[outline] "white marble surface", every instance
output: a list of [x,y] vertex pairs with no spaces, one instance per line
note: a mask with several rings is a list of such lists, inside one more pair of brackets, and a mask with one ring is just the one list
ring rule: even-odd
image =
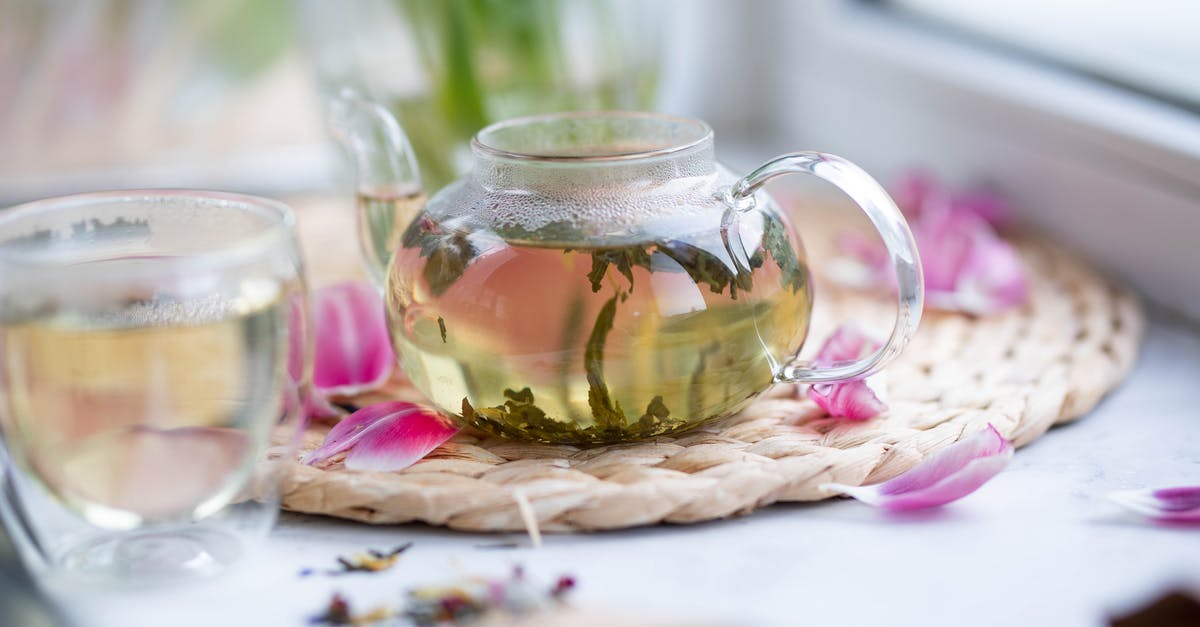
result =
[[[998,625],[1085,627],[1104,624],[1105,615],[1132,607],[1175,584],[1200,588],[1200,527],[1160,527],[1123,514],[1103,498],[1107,491],[1200,482],[1200,334],[1160,320],[1151,326],[1141,361],[1132,378],[1091,415],[1076,424],[1056,429],[1018,453],[1010,467],[978,492],[937,512],[893,519],[853,502],[774,506],[747,517],[707,524],[585,535],[549,536],[541,549],[483,550],[478,545],[520,538],[462,534],[420,526],[373,527],[323,519],[287,515],[252,566],[204,585],[132,595],[74,596],[63,603],[82,626],[157,626],[302,625],[337,589],[361,606],[395,601],[408,585],[451,579],[464,572],[501,575],[518,562],[533,576],[548,579],[565,572],[578,578],[577,604],[621,615],[710,624],[991,626]],[[383,574],[300,578],[301,568],[329,566],[338,554],[415,541],[396,568]]]

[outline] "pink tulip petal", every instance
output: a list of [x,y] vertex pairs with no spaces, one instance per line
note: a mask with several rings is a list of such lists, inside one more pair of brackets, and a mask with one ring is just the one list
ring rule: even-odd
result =
[[343,465],[348,469],[370,471],[398,471],[410,466],[426,456],[457,433],[459,429],[441,416],[428,412],[423,412],[409,415],[399,419],[384,421],[367,437],[361,439],[348,453]]
[[1023,264],[1017,252],[1010,244],[993,236],[978,238],[962,267],[956,288],[959,309],[970,313],[985,314],[1020,306],[1028,298],[1029,286]]
[[1010,208],[1004,197],[993,190],[984,187],[972,189],[957,195],[950,200],[953,211],[973,214],[981,218],[994,228],[1000,228],[1008,224],[1010,216]]
[[1108,498],[1132,511],[1157,520],[1168,521],[1200,521],[1200,486],[1186,486],[1163,489],[1126,491],[1110,493]]
[[936,196],[940,196],[942,192],[936,181],[928,172],[914,170],[906,173],[893,187],[892,196],[897,205],[907,217],[911,219],[919,216],[927,201]]
[[314,312],[316,341],[313,380],[315,387],[327,396],[349,396],[376,388],[388,380],[395,360],[388,333],[383,304],[377,292],[370,286],[361,282],[346,282],[321,288],[316,294]]
[[869,486],[853,486],[838,484],[823,484],[822,489],[843,493],[865,503],[893,511],[905,511],[940,506],[959,499],[973,492],[997,474],[1008,464],[1015,449],[990,423],[987,428],[935,453],[912,469],[889,481]]
[[292,392],[289,396],[288,411],[294,410],[296,401],[303,397],[303,418],[327,418],[343,415],[345,412],[332,405],[321,391],[317,390],[310,382],[306,384],[309,374],[306,370],[307,353],[311,350],[307,343],[310,329],[306,327],[307,318],[302,297],[294,297],[290,304],[288,323],[288,351],[287,368],[292,386]]
[[832,417],[845,418],[851,420],[866,420],[886,411],[887,407],[864,380],[854,380],[840,383],[818,384],[810,386],[807,392],[807,397],[812,400]]
[[976,216],[951,211],[948,207],[939,206],[925,211],[918,220],[913,221],[911,225],[921,258],[926,290],[934,292],[952,292],[956,289],[963,266],[969,257],[972,247],[989,228],[985,222]]
[[[886,406],[870,386],[867,380],[852,380],[841,382],[810,385],[806,396],[833,417],[862,420],[876,416],[886,410]],[[826,340],[813,361],[815,366],[825,367],[862,358],[879,349],[882,343],[870,337],[852,324],[843,324]]]
[[348,452],[343,462],[346,469],[359,470],[390,471],[401,470],[421,459],[453,436],[459,429],[444,417],[419,405],[400,401],[391,401],[368,406],[346,417],[331,429],[322,445],[304,457],[303,462],[310,465],[327,461],[340,453]]
[[[955,197],[947,196],[923,175],[912,175],[897,188],[896,201],[904,207],[921,256],[926,292],[926,303],[929,308],[984,315],[1020,306],[1028,297],[1029,287],[1024,265],[1015,248],[997,235],[994,226],[1006,220],[1007,208],[1002,198],[990,191],[974,191]],[[895,289],[886,253],[878,242],[864,236],[845,235],[838,240],[841,250],[867,268],[864,273],[876,287]]]
[[856,360],[871,354],[882,346],[881,342],[869,336],[853,323],[843,323],[826,340],[814,359],[814,365],[827,367],[837,363]]

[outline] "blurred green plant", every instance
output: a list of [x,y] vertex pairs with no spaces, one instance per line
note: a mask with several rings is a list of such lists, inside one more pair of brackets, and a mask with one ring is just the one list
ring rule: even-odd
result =
[[[421,168],[425,187],[432,192],[455,179],[467,166],[467,144],[474,133],[492,122],[521,115],[577,109],[650,108],[656,95],[658,79],[657,47],[632,41],[628,20],[622,21],[613,2],[599,0],[393,0],[415,39],[420,60],[431,84],[427,93],[393,99],[388,103],[408,135]],[[590,31],[580,41],[571,26]]]

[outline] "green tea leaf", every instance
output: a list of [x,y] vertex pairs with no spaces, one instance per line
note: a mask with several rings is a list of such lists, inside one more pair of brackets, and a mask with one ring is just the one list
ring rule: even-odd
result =
[[808,277],[807,269],[800,261],[788,237],[787,230],[783,223],[776,217],[771,215],[764,215],[764,224],[763,247],[769,253],[781,272],[781,285],[794,293],[806,288]]
[[634,267],[641,267],[650,271],[650,255],[643,246],[632,246],[621,248],[609,248],[597,250],[592,253],[592,267],[588,276],[594,294],[601,289],[603,280],[610,265],[615,267],[628,281],[632,291],[634,281],[632,271]]
[[697,284],[707,285],[713,293],[721,294],[728,285],[731,298],[737,299],[737,287],[747,291],[752,288],[752,278],[747,274],[739,274],[719,257],[701,248],[688,243],[676,240],[667,240],[658,243],[657,250],[678,263]]
[[614,323],[616,307],[620,293],[611,298],[602,306],[585,347],[584,365],[589,387],[588,396],[589,406],[597,425],[602,428],[619,429],[625,422],[625,417],[618,403],[613,401],[604,379],[603,370],[603,353],[608,334]]
[[646,431],[650,431],[670,416],[670,411],[666,406],[661,395],[654,397],[648,405],[645,413],[639,420],[639,427]]
[[422,273],[432,294],[438,296],[445,292],[462,274],[478,253],[466,234],[458,231],[446,232],[426,214],[421,214],[406,230],[401,239],[402,246],[406,248],[420,248],[420,256],[428,259]]
[[423,273],[433,295],[440,295],[462,275],[468,265],[476,255],[476,251],[464,234],[460,233],[454,233],[442,240],[441,245],[434,248],[430,254]]

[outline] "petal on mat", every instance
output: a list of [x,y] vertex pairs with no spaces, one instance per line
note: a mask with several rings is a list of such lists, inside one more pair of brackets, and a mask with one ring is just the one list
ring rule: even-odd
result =
[[[832,417],[861,420],[873,417],[886,410],[886,406],[871,385],[869,378],[839,382],[810,385],[806,393],[808,398],[812,400]],[[861,358],[877,350],[882,344],[851,324],[843,324],[828,338],[814,359],[814,365],[824,367]]]
[[376,388],[386,382],[391,373],[395,359],[390,342],[382,301],[374,288],[364,282],[344,282],[321,288],[316,292],[314,307],[315,348],[313,382],[315,387],[325,395],[351,395]]
[[408,467],[428,454],[460,430],[444,417],[422,406],[400,401],[391,401],[368,406],[348,416],[333,427],[320,447],[305,456],[303,462],[310,465],[326,461],[343,452],[347,453],[344,464],[347,469],[360,470],[393,471]]
[[865,420],[878,415],[888,408],[865,380],[854,380],[845,382],[810,385],[806,395],[832,417],[843,418],[851,420]]
[[839,484],[823,484],[822,489],[847,495],[865,503],[894,511],[904,511],[940,506],[959,499],[973,492],[997,474],[1007,465],[1013,454],[1013,445],[990,424],[987,428],[935,453],[912,469],[889,481],[869,486],[851,486]]
[[852,323],[843,323],[826,340],[814,359],[814,364],[818,366],[827,367],[837,363],[856,360],[866,356],[879,349],[882,343],[863,332],[858,326]]
[[1200,521],[1200,486],[1184,486],[1169,488],[1113,492],[1108,495],[1110,499],[1129,510],[1157,520],[1168,521]]
[[[897,202],[903,206],[921,256],[926,292],[926,303],[930,308],[984,315],[1018,306],[1025,302],[1029,291],[1028,281],[1022,260],[1014,247],[997,234],[994,227],[1006,220],[1007,206],[1001,197],[990,191],[974,191],[954,197],[946,196],[928,177],[913,175],[903,181],[896,189]],[[845,272],[841,274],[860,279],[864,277],[875,287],[895,289],[889,262],[880,242],[864,236],[847,234],[839,238],[839,247],[844,254],[858,263],[861,270],[855,275]]]
[[920,218],[926,209],[940,205],[947,206],[955,212],[972,214],[982,219],[993,227],[1003,227],[1009,222],[1010,207],[1005,197],[992,188],[985,186],[974,187],[958,193],[952,193],[941,185],[930,173],[920,170],[909,170],[890,189],[891,194],[897,205],[909,220]]
[[988,235],[978,238],[974,243],[960,269],[955,291],[957,308],[965,312],[983,315],[1019,306],[1028,298],[1029,286],[1022,261],[1016,251],[1011,245],[995,236]]
[[933,177],[927,172],[919,170],[910,170],[901,177],[892,187],[891,194],[897,205],[908,218],[912,219],[920,215],[921,211],[927,202],[934,198],[942,195],[942,191]]
[[981,218],[993,227],[999,228],[1008,224],[1010,215],[1010,208],[1005,198],[996,191],[986,188],[976,188],[954,196],[950,201],[952,210],[959,212],[971,213]]

